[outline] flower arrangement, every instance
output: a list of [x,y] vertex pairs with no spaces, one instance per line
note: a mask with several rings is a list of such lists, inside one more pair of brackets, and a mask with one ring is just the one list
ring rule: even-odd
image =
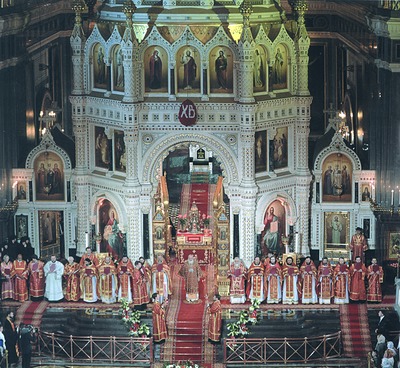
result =
[[183,362],[179,361],[178,363],[167,363],[163,365],[163,368],[201,368],[201,366],[197,364],[192,362],[191,360],[188,360]]
[[207,226],[210,224],[211,216],[209,215],[205,217],[204,216],[203,221],[204,225]]
[[144,323],[141,323],[140,318],[140,311],[131,310],[128,300],[124,299],[121,299],[121,304],[120,311],[122,315],[122,320],[126,326],[128,330],[128,334],[131,336],[137,336],[146,337],[150,335],[150,329],[148,325]]
[[236,322],[232,322],[227,324],[228,336],[236,338],[237,337],[242,337],[249,334],[249,330],[248,326],[249,324],[256,325],[258,318],[258,314],[257,310],[260,305],[260,301],[253,298],[251,306],[249,306],[248,310],[244,310],[239,313],[239,318]]
[[185,227],[187,222],[187,214],[184,215],[180,214],[178,216],[178,220],[180,224],[180,227],[182,230],[186,228]]

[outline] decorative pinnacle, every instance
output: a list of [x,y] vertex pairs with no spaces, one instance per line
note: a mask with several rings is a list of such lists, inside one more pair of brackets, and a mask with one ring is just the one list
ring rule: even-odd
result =
[[290,1],[290,4],[294,12],[296,12],[299,25],[305,24],[304,23],[304,15],[305,13],[308,9],[308,5],[306,0],[293,0],[295,1]]
[[75,13],[75,24],[79,24],[80,25],[82,21],[81,15],[82,13],[85,9],[85,5],[82,0],[74,0],[73,3],[72,9]]
[[243,17],[243,23],[245,27],[249,27],[250,25],[250,15],[251,15],[253,11],[251,1],[249,0],[243,0],[240,6],[239,5],[239,10]]
[[136,9],[136,7],[133,2],[132,0],[129,0],[125,2],[123,7],[123,11],[126,17],[126,22],[128,27],[131,28],[133,15]]

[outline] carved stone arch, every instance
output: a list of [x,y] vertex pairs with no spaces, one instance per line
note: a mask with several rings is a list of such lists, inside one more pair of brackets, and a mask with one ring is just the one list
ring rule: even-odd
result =
[[194,34],[192,32],[189,26],[186,26],[186,28],[182,35],[171,45],[171,51],[173,54],[173,58],[175,61],[176,55],[179,49],[186,46],[189,47],[193,47],[197,49],[199,51],[200,55],[200,60],[203,61],[205,52],[204,51],[205,47],[202,42],[198,40]]
[[150,46],[157,46],[163,48],[166,52],[168,56],[169,62],[169,66],[171,67],[170,63],[176,59],[171,50],[171,44],[162,37],[157,28],[154,25],[150,32],[145,39],[138,47],[138,51],[139,59],[143,60],[145,52]]
[[95,192],[94,192],[89,204],[89,215],[90,217],[98,215],[96,211],[99,199],[103,198],[109,200],[114,206],[119,216],[119,224],[124,226],[126,229],[128,222],[127,216],[124,199],[119,195],[113,192],[102,189]]
[[268,59],[269,61],[269,59],[273,53],[273,43],[268,37],[263,27],[260,27],[259,31],[254,39],[257,46],[261,46],[266,49]]
[[353,171],[358,171],[362,170],[361,162],[359,158],[353,150],[346,146],[343,140],[339,134],[335,134],[335,136],[332,141],[331,145],[322,150],[318,155],[314,163],[314,173],[316,176],[322,174],[322,169],[323,163],[328,156],[333,153],[341,154],[347,157],[352,162],[353,166]]
[[286,29],[282,23],[282,25],[278,35],[277,36],[274,40],[272,44],[272,45],[275,50],[279,43],[280,44],[284,44],[287,49],[288,53],[289,54],[291,59],[294,60],[296,53],[295,44],[293,39],[288,34]]
[[163,160],[167,157],[169,153],[180,147],[185,147],[192,143],[207,147],[213,150],[215,156],[221,164],[221,168],[225,179],[223,184],[228,185],[237,184],[240,182],[238,169],[239,165],[238,161],[230,147],[225,144],[211,135],[196,133],[184,133],[176,134],[172,133],[164,136],[149,149],[143,157],[142,175],[141,182],[145,184],[153,183],[153,188],[157,188],[157,180],[160,174],[159,171]]
[[122,37],[120,33],[119,29],[117,25],[115,25],[113,29],[113,31],[111,35],[106,42],[106,45],[105,54],[108,58],[111,63],[112,60],[112,54],[115,47],[120,45],[122,41]]
[[256,209],[256,222],[255,220],[256,227],[256,231],[259,235],[264,229],[264,219],[265,213],[269,205],[276,200],[280,201],[282,205],[286,211],[286,220],[287,225],[291,226],[296,222],[298,217],[296,204],[293,199],[289,196],[287,192],[283,191],[279,191],[273,192],[264,193],[258,201]]
[[209,41],[205,44],[204,53],[204,57],[206,57],[207,62],[210,53],[213,48],[219,46],[223,46],[227,47],[231,50],[234,55],[236,62],[239,58],[239,52],[237,44],[226,34],[225,30],[221,25],[218,30],[211,40]]
[[50,133],[46,133],[43,137],[39,145],[32,150],[31,150],[26,159],[25,168],[30,169],[34,169],[34,163],[38,155],[45,152],[52,152],[58,155],[62,159],[64,166],[64,170],[68,170],[68,171],[72,170],[72,166],[71,159],[65,151],[55,144],[53,138]]

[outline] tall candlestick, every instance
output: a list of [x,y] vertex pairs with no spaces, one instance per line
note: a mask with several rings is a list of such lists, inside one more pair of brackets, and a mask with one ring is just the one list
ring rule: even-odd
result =
[[394,191],[392,188],[391,193],[391,206],[394,206]]
[[88,248],[89,246],[89,233],[87,232],[85,232],[85,248]]
[[300,249],[300,234],[296,232],[294,236],[295,237],[294,241],[295,239],[295,253],[299,253]]
[[372,200],[376,201],[375,200],[375,187],[376,186],[372,185]]
[[398,205],[400,206],[400,188],[399,191],[399,201]]

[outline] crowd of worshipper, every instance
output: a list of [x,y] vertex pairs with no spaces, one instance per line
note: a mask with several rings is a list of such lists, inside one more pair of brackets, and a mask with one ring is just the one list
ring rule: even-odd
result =
[[397,349],[395,346],[394,342],[390,341],[391,337],[390,331],[393,330],[394,321],[390,319],[390,317],[385,315],[386,311],[380,310],[378,313],[379,319],[378,324],[375,330],[377,340],[374,351],[370,355],[370,366],[373,368],[397,368],[399,364],[399,358],[400,338],[397,344]]
[[355,301],[382,302],[383,268],[378,265],[376,257],[372,259],[371,263],[368,267],[363,263],[362,255],[355,256],[353,261],[347,263],[342,256],[336,264],[332,264],[327,257],[323,257],[317,268],[311,257],[307,256],[299,267],[294,261],[293,257],[289,255],[280,262],[275,255],[271,253],[264,259],[256,257],[248,269],[243,261],[236,257],[231,264],[229,272],[230,284],[230,303],[243,303],[247,300],[255,299],[270,304],[278,303],[289,304],[332,304],[343,304]]
[[37,301],[44,298],[50,302],[55,302],[63,300],[70,301],[83,301],[89,303],[100,301],[108,304],[118,302],[123,299],[127,301],[137,309],[144,309],[149,302],[152,294],[157,293],[160,304],[165,301],[170,293],[170,274],[169,267],[162,256],[158,257],[156,262],[152,266],[142,257],[133,263],[126,255],[117,261],[107,254],[100,257],[88,247],[78,263],[71,255],[64,263],[57,259],[56,255],[52,255],[49,261],[44,262],[33,252],[28,256],[21,252],[16,252],[15,260],[8,254],[4,254],[1,266],[1,294],[2,300],[11,299],[21,302],[27,301],[29,299]]

